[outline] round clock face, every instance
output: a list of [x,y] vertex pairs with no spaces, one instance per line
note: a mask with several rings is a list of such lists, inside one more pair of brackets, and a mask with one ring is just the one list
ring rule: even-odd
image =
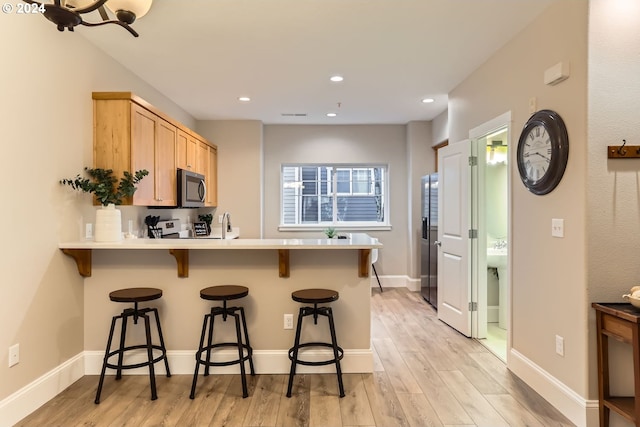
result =
[[533,115],[526,123],[519,139],[517,151],[517,163],[520,176],[525,186],[533,193],[539,195],[547,194],[557,186],[561,179],[565,170],[568,159],[568,135],[564,123],[558,114],[550,110],[541,110]]

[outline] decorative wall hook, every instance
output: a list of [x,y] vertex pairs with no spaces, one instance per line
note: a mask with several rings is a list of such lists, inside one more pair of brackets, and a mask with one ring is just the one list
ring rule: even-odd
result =
[[622,145],[616,146],[608,146],[607,149],[608,158],[612,159],[629,158],[640,158],[640,146],[636,145],[627,145],[626,139],[622,139]]

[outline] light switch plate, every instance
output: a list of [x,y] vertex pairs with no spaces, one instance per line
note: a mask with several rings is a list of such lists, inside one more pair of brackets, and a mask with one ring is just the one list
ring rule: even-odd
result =
[[552,219],[552,226],[551,235],[554,237],[564,238],[564,220],[562,219],[554,219],[556,218]]

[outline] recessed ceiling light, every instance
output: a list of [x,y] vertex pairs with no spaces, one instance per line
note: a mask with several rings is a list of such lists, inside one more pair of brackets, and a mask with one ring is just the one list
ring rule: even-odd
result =
[[335,75],[330,77],[330,81],[335,82],[340,82],[344,80],[342,76],[338,75]]
[[422,103],[426,103],[425,104],[429,103],[433,103],[434,101],[434,99],[432,98],[424,98],[423,100],[422,98]]
[[238,98],[239,101],[244,102],[249,102],[251,99],[250,98],[245,96],[242,96]]
[[326,117],[336,117],[337,115],[338,114],[332,112],[330,113],[325,114],[328,116]]

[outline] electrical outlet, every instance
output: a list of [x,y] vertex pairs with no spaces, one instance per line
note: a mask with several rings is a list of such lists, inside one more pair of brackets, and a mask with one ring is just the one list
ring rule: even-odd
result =
[[556,349],[556,353],[561,356],[564,356],[564,340],[562,336],[556,335],[555,338]]
[[535,113],[537,108],[537,102],[536,97],[531,97],[529,100],[529,113]]
[[293,314],[284,314],[284,329],[293,329]]
[[85,238],[88,239],[92,239],[93,237],[93,225],[89,223],[85,225]]
[[10,347],[9,348],[9,353],[8,366],[11,367],[19,363],[19,344],[16,344]]
[[218,218],[218,223],[221,224],[222,224],[223,220],[223,215],[219,215]]
[[554,219],[556,218],[552,219],[552,229],[551,233],[553,237],[557,237],[562,238],[564,237],[564,220],[562,219]]

